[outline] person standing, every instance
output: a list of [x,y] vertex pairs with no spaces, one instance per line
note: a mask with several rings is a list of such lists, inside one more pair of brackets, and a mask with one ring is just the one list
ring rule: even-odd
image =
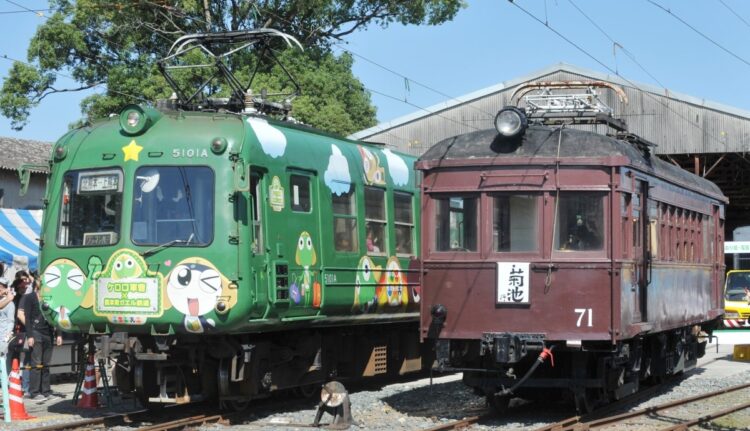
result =
[[40,307],[40,284],[35,282],[33,292],[24,296],[22,309],[26,326],[28,344],[31,350],[31,369],[29,383],[29,396],[31,400],[43,402],[54,396],[62,397],[64,396],[51,390],[49,366],[52,357],[53,339],[58,346],[62,344],[62,337],[55,334],[55,330],[43,317]]
[[10,372],[12,361],[12,355],[10,355],[8,347],[13,335],[15,320],[15,314],[14,293],[9,287],[7,279],[0,277],[0,360],[6,360],[7,365],[6,372]]
[[26,322],[23,308],[23,304],[25,300],[26,294],[31,293],[33,289],[31,282],[31,278],[28,272],[21,270],[16,273],[10,289],[14,291],[15,297],[14,301],[16,316],[16,324],[14,332],[14,336],[9,346],[9,359],[12,363],[12,358],[18,358],[22,371],[22,387],[24,394],[28,396],[30,375],[29,370],[29,366],[31,350],[26,341]]

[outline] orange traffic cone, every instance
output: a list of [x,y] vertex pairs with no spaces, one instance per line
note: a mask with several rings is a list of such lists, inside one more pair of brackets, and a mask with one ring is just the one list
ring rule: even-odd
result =
[[84,382],[83,386],[81,390],[82,396],[77,405],[78,408],[98,408],[98,399],[96,379],[94,368],[94,354],[89,354],[89,355],[85,371]]
[[20,374],[18,359],[13,359],[12,364],[12,369],[9,375],[9,397],[10,405],[11,421],[33,419],[34,417],[27,414],[24,406],[22,385],[21,384],[21,372]]

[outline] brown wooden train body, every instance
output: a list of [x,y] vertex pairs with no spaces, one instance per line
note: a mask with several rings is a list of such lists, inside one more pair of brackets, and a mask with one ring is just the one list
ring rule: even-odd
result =
[[495,395],[518,379],[515,374],[530,367],[540,351],[552,347],[562,369],[542,371],[540,379],[532,376],[527,385],[542,387],[580,385],[618,396],[634,388],[606,382],[616,373],[627,372],[635,382],[649,376],[673,374],[689,367],[700,353],[699,333],[713,330],[722,313],[724,196],[716,185],[659,159],[640,141],[631,142],[577,129],[530,126],[520,138],[505,139],[492,130],[469,133],[439,142],[420,158],[416,168],[423,171],[422,204],[423,295],[421,319],[422,337],[434,339],[441,368],[464,370],[466,383]]

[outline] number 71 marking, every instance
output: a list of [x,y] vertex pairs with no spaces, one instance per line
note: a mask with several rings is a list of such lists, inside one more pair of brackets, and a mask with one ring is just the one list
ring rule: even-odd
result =
[[592,327],[592,309],[590,308],[577,308],[573,311],[578,314],[577,324],[576,325],[577,327],[581,327],[582,322],[585,315],[588,315],[587,324],[588,327]]

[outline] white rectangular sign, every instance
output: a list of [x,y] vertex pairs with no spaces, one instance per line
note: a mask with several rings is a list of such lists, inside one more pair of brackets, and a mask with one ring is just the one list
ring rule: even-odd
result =
[[496,300],[498,304],[529,304],[529,270],[530,264],[527,262],[497,262],[497,291]]
[[724,254],[750,253],[750,241],[728,241],[724,243]]
[[99,278],[97,286],[94,311],[96,315],[127,315],[131,314],[141,316],[145,315],[158,316],[162,314],[159,285],[156,278],[127,278],[121,279]]

